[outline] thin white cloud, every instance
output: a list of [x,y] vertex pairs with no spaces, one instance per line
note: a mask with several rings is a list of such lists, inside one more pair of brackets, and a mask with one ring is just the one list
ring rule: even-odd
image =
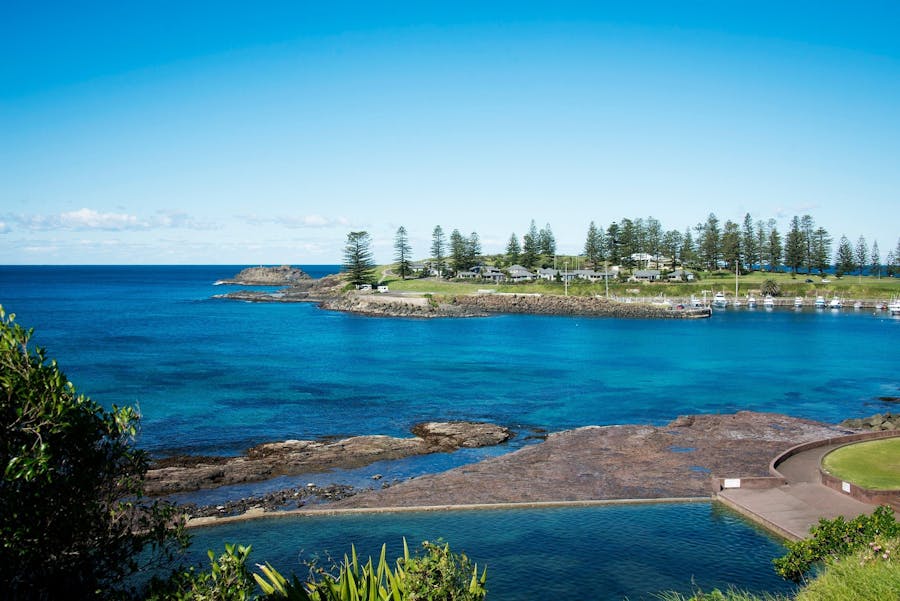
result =
[[61,213],[56,219],[62,229],[90,230],[94,229],[105,230],[123,230],[146,229],[146,225],[135,216],[124,213],[102,213],[93,209],[83,208],[76,211]]
[[247,215],[237,215],[236,217],[247,224],[254,225],[274,224],[291,229],[314,229],[336,227],[344,227],[349,226],[350,221],[344,217],[327,217],[317,214],[306,215],[302,216],[290,215],[285,215],[273,217],[264,217],[254,214]]
[[5,234],[10,232],[11,230],[10,226],[5,222],[4,221],[0,221],[0,234]]
[[[214,225],[197,222],[186,213],[179,211],[158,211],[150,217],[141,217],[127,213],[103,212],[88,208],[82,208],[78,210],[47,215],[37,214],[28,215],[22,214],[6,215],[4,219],[32,231],[134,231],[175,228],[196,229],[214,229]],[[5,222],[0,222],[7,232],[9,227]],[[0,233],[5,231],[0,227]]]

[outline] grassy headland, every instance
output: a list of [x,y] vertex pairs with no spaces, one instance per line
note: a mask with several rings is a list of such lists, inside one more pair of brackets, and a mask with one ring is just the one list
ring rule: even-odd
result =
[[[760,297],[763,283],[770,279],[779,287],[779,296],[792,298],[798,296],[813,300],[818,294],[827,298],[837,296],[846,299],[888,300],[900,294],[900,279],[891,277],[853,276],[837,277],[800,274],[793,276],[788,273],[751,272],[738,278],[738,297],[754,294]],[[485,281],[447,280],[432,278],[401,279],[390,271],[390,265],[378,269],[383,283],[388,284],[392,291],[456,295],[473,294],[486,289],[502,293],[519,293],[564,294],[566,289],[564,283],[541,280],[528,282],[497,284]],[[716,272],[696,272],[697,279],[692,282],[648,282],[640,283],[611,280],[609,284],[609,295],[620,297],[688,297],[692,295],[702,298],[704,290],[708,296],[720,290],[732,297],[735,290],[735,277],[733,273],[720,271]],[[606,295],[606,284],[602,282],[573,281],[568,284],[568,294],[584,296]]]

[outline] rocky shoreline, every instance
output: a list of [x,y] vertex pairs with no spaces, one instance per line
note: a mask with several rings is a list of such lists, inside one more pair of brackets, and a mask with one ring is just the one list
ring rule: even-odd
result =
[[186,511],[192,518],[208,516],[194,523],[236,514],[248,518],[276,511],[384,510],[418,507],[661,499],[711,496],[713,477],[737,477],[766,476],[771,459],[788,448],[804,442],[848,434],[859,430],[776,414],[744,411],[733,414],[682,416],[663,426],[635,425],[590,426],[551,434],[542,442],[502,455],[439,473],[396,482],[387,474],[381,488],[357,490],[344,487],[317,494],[315,487],[291,489],[222,505]]
[[597,296],[526,295],[504,294],[477,294],[453,297],[451,303],[475,312],[498,313],[518,313],[548,315],[565,315],[634,318],[704,318],[712,315],[707,308],[687,308],[679,309],[662,305],[620,302]]
[[[887,412],[883,414],[876,414],[867,418],[853,418],[842,421],[840,425],[844,427],[856,430],[869,431],[900,430],[900,414],[896,414],[891,412]],[[897,397],[881,397],[882,402],[898,402]]]
[[707,318],[712,314],[707,308],[692,308],[676,309],[672,307],[642,303],[619,302],[600,297],[593,297],[503,293],[444,296],[413,296],[349,293],[337,298],[325,300],[320,304],[320,308],[373,316],[422,318],[459,317],[481,317],[496,314],[520,314],[663,319]]
[[496,445],[508,441],[514,434],[505,427],[487,423],[456,421],[452,422],[429,422],[416,425],[412,431],[415,436],[411,438],[400,438],[378,435],[358,436],[336,440],[291,440],[261,444],[248,449],[244,455],[236,457],[181,456],[159,459],[148,470],[145,481],[145,493],[156,496],[214,488],[229,485],[262,481],[280,476],[325,472],[334,468],[352,468],[364,466],[378,461],[398,459],[411,456]]
[[179,505],[182,512],[191,516],[191,519],[216,518],[237,516],[253,511],[271,512],[298,509],[311,504],[326,503],[346,498],[356,493],[352,486],[336,484],[323,487],[309,484],[305,486],[300,486],[260,495],[231,500],[219,504],[209,505],[198,505],[194,503],[184,503]]
[[307,509],[382,508],[440,505],[578,501],[712,496],[712,476],[727,477],[767,476],[770,459],[796,444],[852,433],[847,428],[777,414],[743,411],[733,414],[683,416],[663,426],[634,425],[592,426],[551,434],[544,442],[477,463],[399,483],[384,490],[364,491],[336,502]]
[[568,315],[631,318],[708,318],[712,312],[707,308],[681,308],[643,303],[618,302],[602,297],[595,297],[504,293],[457,295],[409,294],[346,290],[346,283],[340,275],[333,275],[315,280],[297,268],[283,267],[257,267],[244,269],[230,280],[220,280],[218,284],[275,285],[288,286],[273,292],[243,290],[217,295],[213,298],[257,302],[315,302],[323,309],[371,316],[417,318],[482,317],[494,314],[512,313],[546,315]]
[[688,308],[680,309],[652,304],[619,302],[597,297],[515,294],[481,294],[448,296],[363,293],[353,291],[345,292],[333,280],[321,284],[300,285],[272,292],[244,290],[214,296],[218,298],[251,302],[315,302],[323,309],[378,317],[441,318],[483,317],[495,314],[520,314],[667,319],[686,319],[711,317],[709,308]]

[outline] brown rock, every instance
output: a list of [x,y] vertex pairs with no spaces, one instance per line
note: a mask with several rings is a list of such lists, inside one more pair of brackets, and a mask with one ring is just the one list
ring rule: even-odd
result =
[[148,471],[145,481],[145,492],[155,495],[211,488],[232,484],[265,480],[276,476],[323,472],[336,468],[356,468],[378,461],[397,459],[415,455],[450,451],[463,447],[475,447],[499,444],[512,436],[508,429],[496,425],[468,422],[430,422],[416,427],[426,437],[402,438],[376,435],[352,437],[334,441],[292,440],[261,444],[248,449],[245,456],[228,458],[214,457],[183,457],[161,460]]
[[829,425],[776,414],[741,412],[731,415],[696,415],[692,424],[679,427],[625,426],[588,427],[551,434],[545,442],[528,446],[511,453],[437,474],[424,476],[381,490],[364,492],[327,507],[390,507],[453,504],[708,496],[711,475],[739,477],[768,475],[768,463],[775,455],[799,443],[844,434],[845,430]]
[[512,434],[509,429],[495,424],[455,421],[453,422],[428,422],[419,424],[413,427],[412,432],[426,442],[430,446],[441,449],[472,448],[496,445],[511,439]]

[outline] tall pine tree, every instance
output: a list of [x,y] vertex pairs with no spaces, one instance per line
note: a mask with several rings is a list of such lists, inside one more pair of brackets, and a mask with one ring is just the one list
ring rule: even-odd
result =
[[400,226],[395,235],[394,247],[395,251],[395,261],[398,273],[403,280],[412,273],[411,264],[411,247],[409,243],[407,232],[404,226]]
[[443,272],[445,268],[446,258],[446,241],[442,226],[438,225],[434,229],[432,235],[432,240],[431,253],[433,262],[432,266],[439,277],[443,277]]
[[374,263],[371,248],[371,238],[367,231],[358,231],[348,233],[344,253],[344,268],[348,281],[356,286],[372,283],[374,278]]

